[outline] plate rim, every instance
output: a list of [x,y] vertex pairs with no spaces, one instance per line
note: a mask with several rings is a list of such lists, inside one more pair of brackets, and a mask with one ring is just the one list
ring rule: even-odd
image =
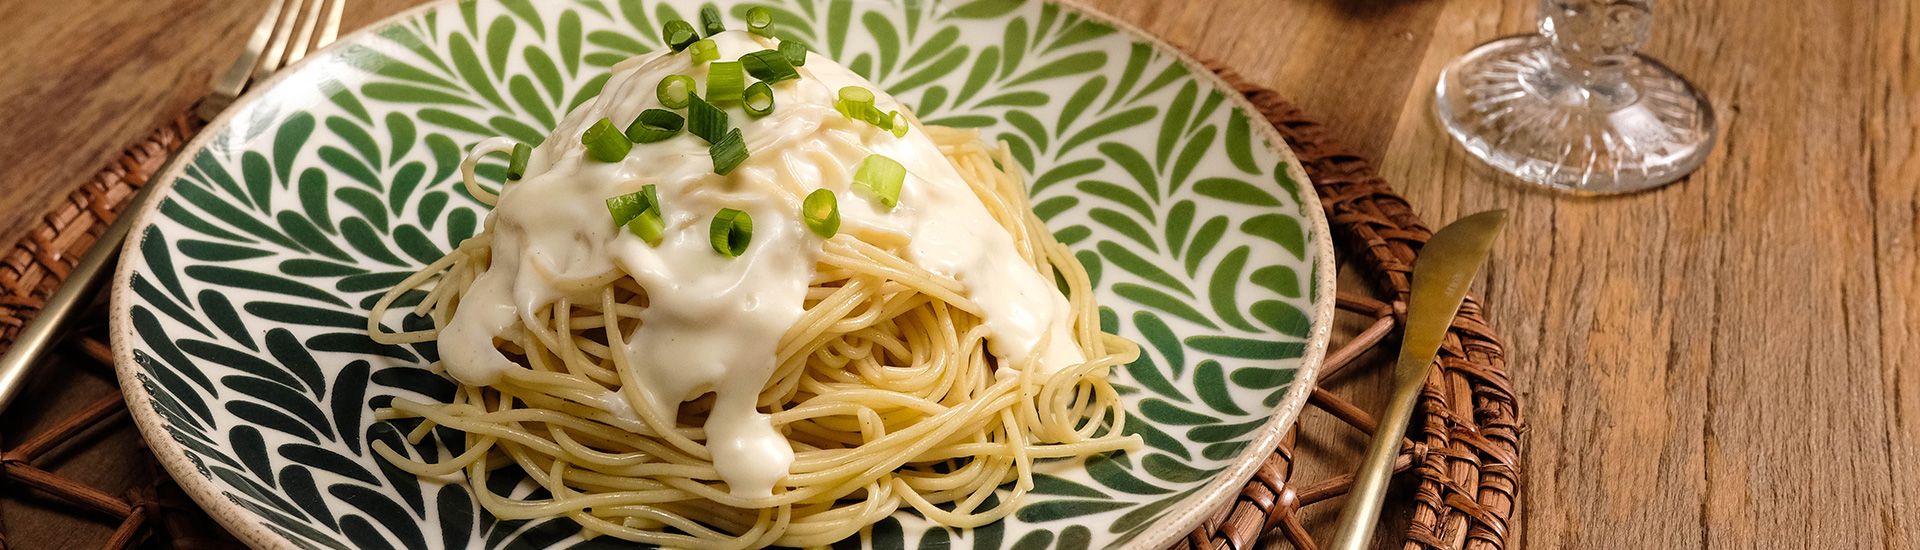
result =
[[[250,547],[296,549],[300,546],[264,526],[257,517],[222,496],[219,489],[186,458],[185,448],[166,431],[166,424],[153,407],[151,395],[139,381],[130,340],[136,337],[130,318],[132,266],[147,229],[154,225],[159,208],[190,164],[175,161],[201,153],[242,112],[311,64],[325,61],[331,53],[395,23],[472,0],[435,0],[397,12],[362,26],[251,87],[175,153],[148,182],[155,187],[145,202],[122,214],[133,217],[128,239],[121,245],[110,292],[109,329],[116,379],[138,432],[168,475],[214,520]],[[1289,176],[1309,184],[1299,192],[1300,210],[1311,226],[1313,284],[1312,327],[1285,398],[1274,408],[1247,447],[1223,470],[1186,500],[1165,520],[1122,546],[1129,549],[1159,549],[1184,536],[1239,492],[1297,419],[1314,387],[1331,340],[1336,294],[1336,269],[1329,222],[1317,202],[1310,178],[1284,137],[1250,100],[1194,56],[1156,35],[1077,0],[1021,0],[1059,6],[1108,25],[1186,65],[1192,77],[1222,91],[1227,103],[1261,124],[1251,124],[1266,141],[1266,147],[1283,158]],[[831,0],[864,3],[873,0]]]

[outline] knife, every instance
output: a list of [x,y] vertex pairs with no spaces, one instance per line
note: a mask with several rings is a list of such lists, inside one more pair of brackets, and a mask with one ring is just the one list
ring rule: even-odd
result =
[[1374,531],[1399,449],[1419,394],[1445,336],[1463,302],[1467,290],[1485,260],[1506,219],[1505,210],[1494,210],[1464,217],[1435,232],[1417,256],[1399,356],[1394,371],[1394,390],[1374,433],[1338,521],[1338,531],[1331,550],[1364,550]]

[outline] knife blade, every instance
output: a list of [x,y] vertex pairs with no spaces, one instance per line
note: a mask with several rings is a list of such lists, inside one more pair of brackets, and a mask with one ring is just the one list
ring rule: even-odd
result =
[[1337,524],[1338,530],[1331,550],[1364,550],[1374,532],[1398,452],[1421,388],[1450,326],[1465,298],[1467,290],[1485,260],[1507,217],[1503,209],[1466,216],[1437,231],[1420,251],[1415,262],[1409,303],[1399,352],[1394,371],[1394,391],[1374,433]]

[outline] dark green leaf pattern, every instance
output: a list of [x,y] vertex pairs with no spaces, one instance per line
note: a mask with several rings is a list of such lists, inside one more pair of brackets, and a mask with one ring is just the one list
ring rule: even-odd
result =
[[[122,312],[134,332],[133,377],[173,438],[156,446],[185,455],[229,500],[273,534],[313,548],[532,547],[567,544],[577,530],[567,521],[501,522],[480,511],[465,486],[415,479],[372,456],[372,440],[424,459],[445,455],[438,436],[408,445],[394,426],[372,420],[372,409],[396,398],[443,399],[454,389],[444,378],[418,367],[433,347],[379,345],[364,336],[366,308],[377,294],[479,230],[485,211],[456,184],[458,164],[473,142],[499,134],[537,144],[565,112],[598,94],[613,62],[658,48],[660,22],[692,15],[704,0],[480,0],[430,9],[353,40],[304,67],[323,90],[278,88],[234,118],[249,121],[191,157],[132,258],[132,303]],[[920,522],[887,521],[863,540],[874,548],[1103,548],[1124,544],[1189,507],[1178,506],[1253,444],[1273,406],[1300,393],[1292,382],[1325,304],[1317,303],[1325,259],[1296,166],[1271,148],[1251,119],[1177,57],[1085,15],[1035,0],[898,1],[748,0],[719,6],[736,19],[754,4],[772,9],[782,34],[859,70],[931,123],[983,129],[983,135],[1004,141],[1030,178],[1035,209],[1085,266],[1100,294],[1102,325],[1144,345],[1141,356],[1115,375],[1132,413],[1126,430],[1147,444],[1131,453],[1045,465],[1032,495],[1011,520],[972,530],[923,529]],[[492,161],[479,171],[496,188],[503,170]]]

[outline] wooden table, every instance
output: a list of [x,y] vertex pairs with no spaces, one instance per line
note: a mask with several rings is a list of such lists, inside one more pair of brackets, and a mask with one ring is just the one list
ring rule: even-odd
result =
[[[1509,208],[1515,216],[1481,287],[1493,325],[1506,337],[1528,424],[1517,548],[1908,548],[1920,539],[1920,223],[1920,8],[1907,0],[1792,2],[1701,0],[1663,3],[1650,53],[1692,78],[1711,98],[1721,119],[1721,143],[1703,168],[1681,184],[1624,199],[1576,200],[1510,186],[1452,146],[1432,121],[1430,89],[1442,65],[1484,39],[1531,29],[1534,6],[1523,0],[1223,0],[1214,2],[1086,1],[1280,91],[1364,154],[1433,222],[1488,208]],[[43,212],[114,155],[200,95],[210,74],[230,61],[264,0],[9,0],[0,11],[0,159],[0,243],[11,243]],[[8,493],[4,519],[22,548],[63,547],[102,540],[108,527],[65,518],[59,506]],[[69,368],[5,419],[2,438],[21,438],[33,423],[79,405],[79,396],[108,392],[106,377]],[[106,486],[125,482],[124,457],[138,442],[123,429],[67,468]],[[348,16],[354,27],[415,2],[405,0],[353,0]]]

